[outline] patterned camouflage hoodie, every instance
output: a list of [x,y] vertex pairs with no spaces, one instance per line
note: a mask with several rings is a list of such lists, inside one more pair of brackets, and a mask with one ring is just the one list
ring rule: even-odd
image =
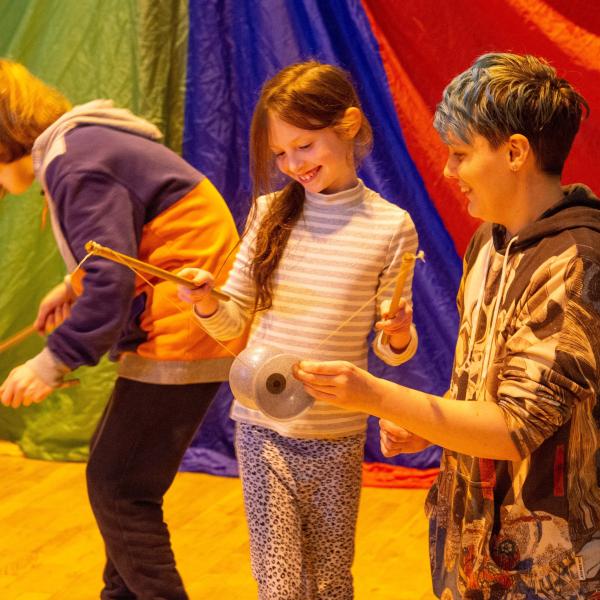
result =
[[458,297],[460,325],[449,397],[469,401],[480,399],[499,404],[522,460],[515,462],[485,459],[444,451],[440,476],[430,491],[426,506],[430,520],[430,550],[434,592],[445,600],[471,599],[546,600],[600,599],[600,404],[598,397],[600,386],[600,202],[585,185],[564,187],[564,199],[510,240],[502,226],[483,224],[475,234],[465,256],[464,273]]

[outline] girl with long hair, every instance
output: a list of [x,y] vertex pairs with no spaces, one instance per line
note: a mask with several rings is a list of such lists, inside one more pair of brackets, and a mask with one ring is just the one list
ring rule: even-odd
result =
[[[411,311],[411,276],[407,278],[399,311],[389,316],[384,300],[391,297],[404,252],[416,252],[418,238],[409,213],[383,199],[356,176],[357,163],[370,149],[373,134],[347,72],[337,67],[312,61],[286,67],[264,85],[252,120],[250,141],[254,196],[251,214],[234,266],[223,289],[232,299],[224,303],[210,293],[214,281],[209,273],[192,268],[180,272],[198,285],[194,291],[180,286],[180,296],[194,305],[195,315],[204,328],[217,339],[226,340],[239,335],[252,320],[249,346],[261,344],[303,357],[347,360],[366,368],[369,336],[378,312],[382,315],[373,346],[376,354],[390,364],[399,364],[411,358],[418,344]],[[320,401],[293,420],[276,420],[235,400],[231,414],[236,423],[236,447],[249,526],[252,566],[261,600],[313,598],[347,600],[353,596],[352,565],[367,414],[341,410]],[[273,191],[283,176],[287,181],[280,190]],[[367,307],[351,318],[366,303]]]

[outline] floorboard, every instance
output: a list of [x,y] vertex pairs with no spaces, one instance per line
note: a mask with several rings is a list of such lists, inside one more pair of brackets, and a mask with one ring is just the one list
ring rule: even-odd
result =
[[[0,598],[14,600],[90,600],[98,598],[103,557],[103,546],[86,499],[83,464],[38,461],[22,458],[12,445],[2,443],[0,450]],[[256,597],[256,588],[251,575],[248,557],[248,545],[239,480],[192,473],[179,473],[165,500],[165,515],[170,527],[177,561],[191,599],[250,600]],[[432,598],[427,560],[427,525],[423,512],[424,490],[364,488],[362,496],[357,535],[357,550],[354,569],[356,600],[428,600]]]

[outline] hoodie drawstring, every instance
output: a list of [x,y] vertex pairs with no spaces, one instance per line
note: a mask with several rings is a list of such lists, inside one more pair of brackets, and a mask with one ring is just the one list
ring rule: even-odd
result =
[[489,365],[493,348],[495,344],[495,335],[496,323],[498,318],[500,306],[502,302],[506,285],[507,277],[507,270],[510,248],[518,239],[517,235],[510,240],[506,249],[503,261],[498,290],[495,301],[488,335],[486,337],[486,345],[484,351],[484,355],[476,389],[478,394],[484,388],[487,377]]

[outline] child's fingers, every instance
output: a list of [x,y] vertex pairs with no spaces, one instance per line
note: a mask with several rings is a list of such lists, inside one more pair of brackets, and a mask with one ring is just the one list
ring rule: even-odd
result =
[[197,273],[198,269],[194,268],[191,268],[187,267],[189,268],[184,268],[179,271],[175,274],[186,279],[193,280],[193,279]]
[[412,315],[412,306],[403,298],[401,298],[398,303],[397,307],[394,311],[390,311],[390,306],[391,302],[387,300],[382,301],[381,308],[381,315],[384,320],[388,319],[392,319],[398,315],[407,314]]
[[178,286],[177,291],[178,297],[183,301],[187,303],[192,304],[198,303],[204,300],[210,294],[212,287],[206,284],[200,287],[191,289],[184,286]]
[[193,268],[184,268],[176,274],[182,277],[191,281],[199,288],[205,285],[209,285],[211,289],[214,285],[214,279],[212,274],[207,271],[201,269]]
[[386,299],[381,302],[381,305],[380,310],[383,318],[384,314],[386,318],[389,313],[390,303],[391,305],[391,300],[387,299]]
[[382,330],[386,332],[389,335],[406,331],[410,326],[412,322],[412,307],[403,300],[394,315],[392,316],[387,313],[382,313],[382,319],[376,323],[374,327],[377,331]]

